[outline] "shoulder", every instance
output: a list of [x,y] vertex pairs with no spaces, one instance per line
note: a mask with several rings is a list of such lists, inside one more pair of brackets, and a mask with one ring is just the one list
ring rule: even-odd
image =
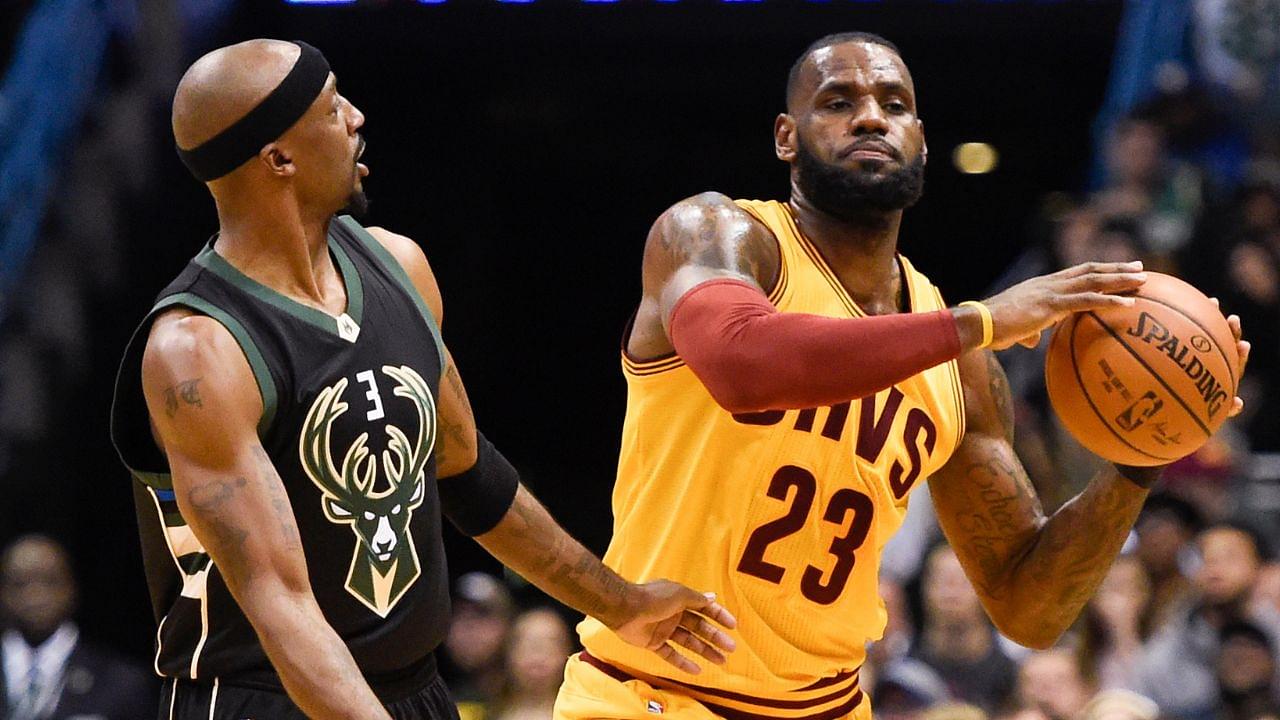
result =
[[724,194],[716,192],[706,192],[682,200],[664,211],[655,222],[647,238],[643,263],[647,285],[652,288],[679,274],[684,269],[706,268],[715,271],[728,271],[745,279],[750,278],[763,287],[769,286],[777,275],[779,262],[778,241],[767,226]]
[[412,239],[380,227],[373,226],[366,229],[370,235],[386,249],[401,266],[409,277],[438,322],[442,319],[442,299],[438,284],[426,255],[420,246]]
[[708,191],[684,199],[671,206],[660,215],[653,227],[653,232],[672,237],[685,236],[692,240],[707,239],[716,236],[757,233],[773,237],[766,226],[723,193]]
[[255,427],[262,410],[262,403],[253,374],[243,350],[229,330],[213,318],[182,308],[174,308],[162,312],[153,322],[143,353],[141,367],[143,392],[157,428],[179,425],[175,422],[176,408],[182,402],[203,407],[213,401],[222,409],[217,413],[186,413],[180,417],[230,426],[242,420],[251,428]]

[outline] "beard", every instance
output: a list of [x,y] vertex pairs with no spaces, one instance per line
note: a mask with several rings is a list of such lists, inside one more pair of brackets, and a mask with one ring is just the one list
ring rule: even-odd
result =
[[347,199],[345,206],[342,212],[348,214],[357,219],[363,218],[367,214],[369,206],[369,201],[366,193],[362,190],[353,190]]
[[859,226],[881,227],[887,225],[891,213],[913,206],[923,194],[924,176],[924,159],[922,154],[892,171],[876,172],[860,169],[850,169],[825,162],[814,155],[802,141],[797,144],[796,171],[796,183],[803,195],[817,209],[840,220]]

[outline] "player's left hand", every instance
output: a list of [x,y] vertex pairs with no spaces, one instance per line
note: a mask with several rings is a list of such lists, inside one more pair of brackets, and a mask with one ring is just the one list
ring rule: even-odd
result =
[[724,664],[726,653],[735,650],[735,641],[710,621],[731,630],[736,627],[736,618],[716,601],[714,594],[702,594],[680,584],[665,579],[631,586],[631,596],[622,619],[612,630],[625,641],[653,651],[664,660],[679,669],[692,674],[700,673],[701,667],[678,650],[678,646],[716,664]]

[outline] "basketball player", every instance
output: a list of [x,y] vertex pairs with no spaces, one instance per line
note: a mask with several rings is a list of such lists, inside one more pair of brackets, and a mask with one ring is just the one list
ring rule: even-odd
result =
[[717,663],[733,645],[707,618],[732,627],[734,619],[710,598],[669,581],[628,584],[568,536],[521,485],[514,470],[476,430],[464,387],[439,334],[441,296],[423,252],[409,239],[333,214],[363,205],[362,114],[341,94],[322,54],[306,44],[259,40],[223,48],[201,58],[184,74],[173,104],[173,128],[180,155],[195,176],[206,183],[218,207],[220,231],[165,291],[128,348],[116,388],[112,438],[133,474],[148,578],[158,623],[155,670],[167,679],[160,717],[217,720],[328,718],[457,718],[457,711],[437,674],[432,652],[446,633],[449,610],[440,511],[499,559],[563,602],[599,619],[625,641],[638,643],[685,673],[698,668],[676,645]]
[[1133,303],[1120,295],[1143,284],[1140,264],[1087,264],[1026,282],[983,302],[947,309],[935,287],[895,250],[903,210],[920,198],[927,151],[911,76],[894,45],[872,34],[839,34],[815,42],[792,67],[785,111],[775,122],[775,154],[792,167],[789,202],[735,201],[710,192],[673,205],[653,226],[644,252],[642,301],[625,340],[623,360],[629,398],[614,500],[614,538],[604,561],[626,577],[662,576],[714,590],[740,620],[735,654],[700,677],[674,671],[617,639],[600,621],[588,618],[578,628],[586,651],[570,659],[557,705],[556,718],[643,718],[660,713],[685,718],[869,718],[871,707],[858,679],[866,643],[880,637],[886,615],[877,593],[878,555],[905,515],[909,492],[926,477],[942,526],[996,626],[1017,643],[1046,648],[1071,623],[1113,562],[1159,470],[1115,467],[1099,474],[1081,495],[1047,518],[1013,450],[1010,388],[990,350],[1028,342],[1071,312]]

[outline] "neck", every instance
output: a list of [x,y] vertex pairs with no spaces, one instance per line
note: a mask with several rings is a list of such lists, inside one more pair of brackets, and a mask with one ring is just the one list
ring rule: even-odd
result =
[[789,207],[799,229],[820,251],[852,299],[869,314],[885,314],[899,312],[902,280],[896,257],[898,237],[902,216],[901,210],[869,215],[864,221],[854,222],[837,218],[813,206],[794,183]]
[[328,251],[327,233],[330,217],[304,213],[292,200],[265,204],[259,199],[251,208],[228,198],[217,198],[220,232],[214,248],[227,261],[254,280],[298,301],[329,311],[341,311],[345,305],[341,283]]

